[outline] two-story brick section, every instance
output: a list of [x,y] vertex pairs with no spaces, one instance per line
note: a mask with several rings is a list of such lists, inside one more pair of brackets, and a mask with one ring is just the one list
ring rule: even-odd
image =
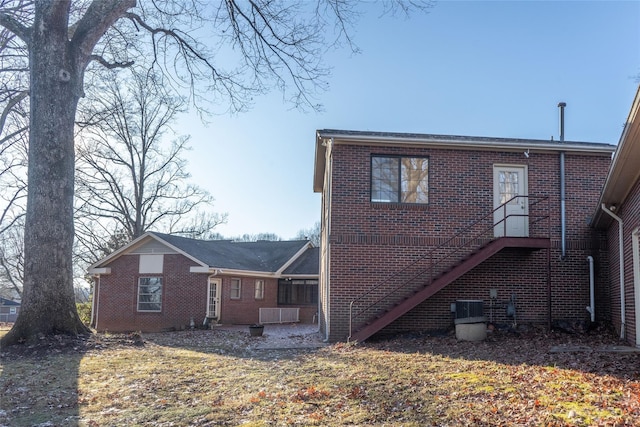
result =
[[[608,144],[562,141],[333,130],[318,130],[316,136],[314,191],[322,193],[322,227],[319,294],[320,326],[328,341],[363,340],[377,333],[440,330],[453,325],[455,303],[462,300],[482,301],[487,322],[541,324],[549,327],[553,322],[586,320],[594,310],[600,320],[610,321],[607,257],[599,256],[607,247],[606,233],[589,227],[616,146]],[[595,297],[591,299],[590,288],[595,286]]]

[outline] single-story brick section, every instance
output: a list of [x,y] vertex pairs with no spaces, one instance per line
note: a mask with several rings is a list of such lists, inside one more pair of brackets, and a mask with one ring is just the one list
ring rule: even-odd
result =
[[99,331],[162,331],[221,324],[239,324],[299,322],[310,323],[317,319],[318,303],[318,269],[319,251],[308,240],[240,242],[220,240],[206,241],[152,232],[148,232],[90,267],[88,271],[94,278],[92,325]]

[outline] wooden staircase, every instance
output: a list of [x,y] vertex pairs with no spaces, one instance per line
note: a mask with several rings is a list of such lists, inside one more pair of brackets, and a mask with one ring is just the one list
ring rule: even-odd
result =
[[[419,259],[385,281],[372,287],[368,292],[351,301],[349,308],[349,334],[348,341],[363,341],[390,324],[445,287],[494,255],[507,248],[520,248],[528,250],[550,249],[548,198],[543,197],[529,206],[534,206],[541,201],[546,201],[546,208],[534,215],[529,214],[531,227],[543,220],[547,220],[547,229],[543,236],[533,237],[503,237],[493,238],[495,227],[508,218],[507,216],[495,225],[492,219],[489,228],[485,218],[492,217],[494,212],[481,218],[433,250],[426,256]],[[372,297],[375,291],[394,279],[401,284],[392,286],[392,291]],[[477,234],[461,239],[461,235],[467,236],[470,231],[475,229]],[[444,246],[448,247],[448,254],[442,255]],[[434,261],[434,252],[439,253]]]

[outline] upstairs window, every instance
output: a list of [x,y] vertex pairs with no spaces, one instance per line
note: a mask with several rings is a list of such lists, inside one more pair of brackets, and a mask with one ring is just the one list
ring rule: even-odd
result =
[[160,312],[162,309],[162,277],[140,277],[138,281],[138,302],[137,307],[138,311],[155,312]]
[[428,158],[422,157],[396,157],[372,156],[371,165],[371,201],[385,203],[405,203],[428,204]]

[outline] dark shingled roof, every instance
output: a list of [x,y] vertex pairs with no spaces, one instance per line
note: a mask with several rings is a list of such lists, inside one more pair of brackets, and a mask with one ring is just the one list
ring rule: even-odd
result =
[[22,303],[0,297],[0,301],[1,305],[10,306],[20,306],[21,304]]
[[319,262],[320,252],[318,247],[314,247],[307,250],[286,269],[282,274],[289,275],[319,275]]
[[[213,268],[268,272],[276,272],[309,242],[305,240],[283,241],[235,242],[227,240],[216,240],[206,241],[153,232],[155,236]],[[318,274],[318,269],[310,274]]]

